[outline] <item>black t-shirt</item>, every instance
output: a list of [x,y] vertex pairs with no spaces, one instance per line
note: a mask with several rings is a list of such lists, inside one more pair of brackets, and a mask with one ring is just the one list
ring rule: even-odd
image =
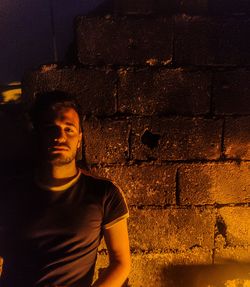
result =
[[1,192],[0,211],[0,254],[4,259],[3,272],[0,281],[2,287],[28,287],[35,286],[40,287],[57,285],[62,286],[86,287],[91,285],[95,264],[98,246],[102,237],[104,227],[108,228],[115,222],[128,216],[128,209],[122,193],[111,181],[88,175],[82,173],[74,185],[63,191],[53,192],[39,188],[31,179],[11,181]]

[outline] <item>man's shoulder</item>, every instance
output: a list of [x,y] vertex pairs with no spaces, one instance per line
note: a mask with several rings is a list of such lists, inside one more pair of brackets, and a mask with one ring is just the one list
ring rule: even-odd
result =
[[113,182],[110,179],[103,177],[100,176],[92,173],[83,169],[80,169],[80,171],[82,175],[87,180],[98,183],[103,184],[107,184]]
[[117,184],[114,183],[111,179],[94,174],[88,171],[82,169],[80,170],[83,177],[84,177],[88,187],[93,188],[100,191],[107,192],[112,191],[117,189],[118,190]]

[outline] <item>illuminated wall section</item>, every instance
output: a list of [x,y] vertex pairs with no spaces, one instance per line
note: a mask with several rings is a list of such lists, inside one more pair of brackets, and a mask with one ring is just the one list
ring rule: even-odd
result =
[[[250,134],[250,75],[248,66],[250,62],[250,33],[249,8],[244,1],[228,3],[224,1],[158,1],[157,7],[154,1],[115,1],[114,13],[101,16],[78,17],[76,31],[78,61],[63,67],[55,65],[46,66],[32,73],[24,79],[24,101],[31,101],[37,91],[61,89],[70,92],[79,99],[84,115],[84,131],[86,159],[92,172],[112,179],[124,190],[130,209],[129,229],[132,257],[132,271],[125,286],[209,287],[250,286],[250,175],[250,154],[249,150]],[[98,256],[97,273],[102,271],[108,260],[104,243]]]

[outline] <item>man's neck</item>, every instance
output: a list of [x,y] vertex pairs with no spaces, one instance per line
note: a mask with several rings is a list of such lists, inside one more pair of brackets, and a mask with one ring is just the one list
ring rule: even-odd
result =
[[66,184],[72,180],[78,173],[78,169],[77,169],[75,161],[72,161],[71,163],[64,165],[59,165],[61,166],[51,164],[49,163],[44,163],[39,166],[36,172],[36,178],[43,184],[51,187],[58,186]]

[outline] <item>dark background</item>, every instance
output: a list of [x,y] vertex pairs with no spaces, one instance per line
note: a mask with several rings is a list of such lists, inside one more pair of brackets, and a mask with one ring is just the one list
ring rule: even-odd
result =
[[96,9],[105,0],[70,0],[72,1],[58,0],[0,0],[0,36],[1,42],[0,65],[0,85],[9,83],[15,81],[20,81],[24,74],[42,64],[60,61],[64,60],[69,46],[73,39],[73,28],[74,18],[78,15],[85,15]]

